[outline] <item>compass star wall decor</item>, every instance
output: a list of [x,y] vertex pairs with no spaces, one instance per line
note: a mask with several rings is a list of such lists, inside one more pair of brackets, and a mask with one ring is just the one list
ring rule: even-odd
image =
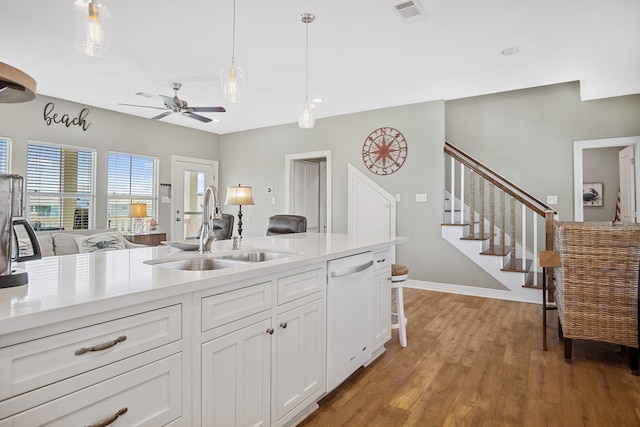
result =
[[406,160],[408,149],[406,139],[400,131],[390,127],[383,127],[373,131],[365,140],[362,151],[363,160],[367,168],[372,172],[378,175],[388,175],[393,173],[400,169]]

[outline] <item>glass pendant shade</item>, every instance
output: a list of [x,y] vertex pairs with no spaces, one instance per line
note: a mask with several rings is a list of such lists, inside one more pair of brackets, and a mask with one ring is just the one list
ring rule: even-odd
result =
[[299,127],[306,129],[313,128],[315,123],[315,119],[314,112],[315,105],[309,101],[308,97],[306,97],[303,103],[299,109],[298,118]]
[[106,55],[107,49],[107,40],[104,33],[108,33],[108,24],[111,17],[111,13],[104,5],[92,0],[75,0],[73,4],[74,26],[74,45],[77,51],[88,56],[95,57],[101,57]]
[[222,89],[224,97],[232,103],[236,103],[242,101],[245,88],[245,75],[241,68],[237,67],[233,58],[230,67],[221,71],[221,79]]
[[315,123],[315,119],[313,110],[316,104],[309,102],[308,91],[308,59],[309,55],[308,30],[308,25],[315,20],[315,15],[308,13],[304,13],[300,15],[301,22],[305,23],[305,98],[303,103],[298,112],[298,119],[299,127],[305,129],[313,128]]

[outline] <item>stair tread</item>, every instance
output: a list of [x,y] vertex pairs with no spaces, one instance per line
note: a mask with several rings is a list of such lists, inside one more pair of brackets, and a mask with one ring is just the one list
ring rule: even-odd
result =
[[497,256],[505,256],[509,254],[512,248],[510,246],[506,246],[504,247],[504,251],[501,251],[499,246],[497,246],[493,248],[490,248],[482,252],[481,251],[481,255]]
[[460,240],[488,240],[491,236],[490,234],[486,233],[483,235],[478,234],[480,233],[475,233],[475,234],[460,238],[462,239]]
[[[540,271],[536,273],[530,273],[527,277],[527,278],[523,287],[528,288],[538,289],[542,290],[543,275]],[[537,285],[534,285],[533,282],[534,275],[537,275]]]
[[520,273],[528,273],[531,268],[531,260],[527,260],[523,261],[522,258],[516,258],[514,265],[511,265],[511,259],[502,269],[502,271],[514,271]]

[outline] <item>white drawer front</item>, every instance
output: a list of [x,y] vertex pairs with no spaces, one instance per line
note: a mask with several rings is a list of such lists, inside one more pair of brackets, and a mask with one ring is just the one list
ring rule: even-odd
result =
[[208,297],[202,298],[202,331],[209,330],[257,313],[268,309],[272,307],[272,287],[271,282],[265,282],[240,289]]
[[319,291],[323,290],[326,279],[325,269],[321,267],[316,269],[309,271],[280,278],[277,281],[278,301],[278,305],[280,305]]
[[390,266],[391,264],[389,251],[385,250],[386,251],[377,252],[373,254],[373,265],[374,271],[386,268]]
[[65,396],[16,415],[0,422],[0,427],[66,426],[87,426],[96,425],[120,413],[112,426],[164,426],[182,417],[182,367],[181,354],[179,353]]
[[[42,338],[0,349],[0,370],[3,374],[3,382],[0,386],[0,400],[58,381],[181,339],[182,317],[182,306],[179,304]],[[84,352],[79,350],[94,349]]]

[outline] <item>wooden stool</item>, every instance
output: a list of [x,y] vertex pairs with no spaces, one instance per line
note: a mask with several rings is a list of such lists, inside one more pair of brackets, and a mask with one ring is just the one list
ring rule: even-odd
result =
[[408,278],[408,266],[397,264],[392,264],[391,289],[395,289],[396,293],[396,312],[391,314],[397,318],[397,323],[392,323],[391,328],[394,329],[399,329],[399,338],[401,347],[407,347],[407,340],[406,329],[407,319],[404,312],[403,289],[403,284]]

